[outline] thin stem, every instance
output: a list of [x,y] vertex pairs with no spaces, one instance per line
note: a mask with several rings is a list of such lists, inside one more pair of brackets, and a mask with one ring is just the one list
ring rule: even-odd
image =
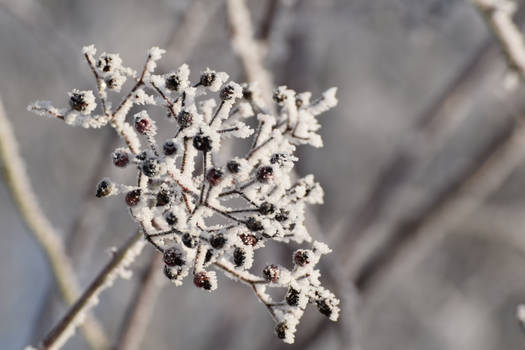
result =
[[[26,167],[19,151],[14,132],[4,110],[2,101],[0,98],[0,155],[3,165],[2,167],[8,187],[22,217],[46,255],[54,277],[59,288],[61,296],[68,305],[72,304],[80,293],[80,288],[70,259],[67,255],[61,239],[45,215],[39,204],[28,175],[26,171]],[[105,349],[109,343],[103,329],[95,318],[89,315],[82,330],[92,349]]]
[[142,239],[142,233],[137,231],[115,252],[112,258],[83,293],[80,298],[76,301],[59,322],[45,337],[40,348],[42,350],[60,349],[74,333],[75,328],[82,324],[84,314],[98,303],[98,298],[101,292],[110,287],[117,278],[123,274],[126,268],[133,262],[135,258],[141,251],[145,243]]

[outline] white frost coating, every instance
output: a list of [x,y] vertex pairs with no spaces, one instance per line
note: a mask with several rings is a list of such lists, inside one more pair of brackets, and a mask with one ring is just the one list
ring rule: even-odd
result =
[[[78,97],[79,101],[78,105],[81,110],[78,111],[82,114],[88,115],[95,109],[97,105],[95,101],[95,97],[92,91],[90,90],[81,91],[74,88],[71,92],[67,92],[71,100],[74,97]],[[73,102],[69,103],[73,106]]]
[[[157,62],[164,52],[156,47],[149,51],[143,77],[114,109],[107,105],[110,124],[121,136],[128,150],[119,149],[126,158],[122,167],[138,169],[140,177],[131,185],[111,184],[112,194],[122,193],[132,217],[141,227],[151,243],[160,251],[182,252],[178,259],[165,268],[165,275],[176,285],[181,285],[188,274],[198,287],[212,291],[217,287],[216,274],[211,268],[223,270],[229,277],[250,286],[259,300],[269,309],[276,323],[276,333],[286,342],[293,342],[296,327],[308,303],[316,305],[321,313],[334,320],[339,316],[338,301],[332,293],[322,287],[317,265],[322,255],[331,252],[326,245],[317,241],[308,249],[297,249],[292,256],[293,267],[273,266],[265,272],[250,272],[256,251],[265,247],[269,241],[303,244],[313,241],[305,225],[305,205],[323,203],[323,191],[312,175],[296,180],[292,173],[296,161],[296,145],[322,146],[317,115],[337,105],[336,88],[328,89],[320,99],[312,101],[310,92],[298,93],[284,86],[277,88],[274,97],[276,104],[266,109],[257,85],[226,82],[228,75],[208,68],[202,72],[198,81],[192,83],[189,78],[190,68],[183,64],[174,73],[152,74]],[[103,125],[104,119],[68,112],[66,116],[46,102],[38,102],[28,108],[38,114],[53,116],[73,125]],[[117,74],[126,75],[119,55],[103,53],[96,68],[103,71],[105,85]],[[251,139],[244,144],[251,146],[244,155],[228,159],[223,147],[230,138]],[[173,122],[165,134],[170,135],[167,140],[158,140],[157,129],[164,127],[153,120],[156,107]],[[284,288],[288,294],[282,301],[273,302],[266,288]],[[122,277],[129,277],[129,272],[124,265],[115,273]],[[144,135],[148,144],[142,145],[138,133]],[[131,118],[131,108],[136,108]],[[145,105],[157,105],[151,109]]]
[[82,49],[82,53],[87,55],[90,56],[95,56],[97,51],[94,45],[92,43],[91,45],[85,46]]

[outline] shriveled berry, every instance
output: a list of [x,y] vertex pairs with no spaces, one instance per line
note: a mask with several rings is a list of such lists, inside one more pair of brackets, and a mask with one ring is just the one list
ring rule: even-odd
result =
[[177,278],[177,276],[168,265],[165,265],[164,268],[164,274],[168,279],[173,280]]
[[243,94],[243,98],[249,101],[252,100],[253,96],[253,91],[248,87],[244,87],[242,92]]
[[148,154],[147,153],[146,151],[142,151],[142,152],[136,155],[135,158],[140,161],[142,161],[146,159]]
[[198,288],[202,288],[206,290],[210,290],[212,286],[208,277],[205,272],[199,272],[195,274],[193,282]]
[[157,193],[156,200],[156,206],[164,206],[170,203],[173,194],[172,193],[172,192],[166,189],[162,189]]
[[180,79],[177,75],[173,74],[171,75],[170,75],[166,78],[165,83],[166,88],[170,90],[178,90],[180,86]]
[[212,149],[212,141],[210,137],[201,135],[200,134],[193,137],[193,144],[194,148],[200,151],[207,152],[211,151]]
[[266,215],[273,214],[275,210],[275,206],[272,204],[268,202],[263,202],[259,207],[258,212],[262,215]]
[[278,266],[273,264],[266,266],[263,270],[263,276],[266,281],[276,283],[279,279],[280,275],[280,271]]
[[186,128],[192,125],[193,119],[193,115],[189,112],[184,110],[180,112],[177,117],[177,121],[178,123],[181,128]]
[[221,90],[220,94],[220,98],[224,100],[229,100],[233,98],[235,91],[235,89],[233,85],[227,85]]
[[298,250],[294,255],[294,259],[293,259],[295,264],[302,267],[310,263],[310,256],[307,250]]
[[165,215],[165,219],[168,225],[173,226],[177,224],[178,220],[178,219],[173,212],[169,212]]
[[282,164],[285,159],[286,159],[286,155],[282,153],[276,153],[271,156],[270,161],[271,164],[277,164],[275,163]]
[[160,164],[158,159],[156,158],[148,158],[143,162],[142,166],[142,170],[144,174],[148,177],[153,177],[159,174],[160,170]]
[[283,222],[287,220],[288,220],[289,216],[289,212],[283,209],[281,209],[275,216],[275,220],[279,222]]
[[169,248],[164,251],[163,259],[165,264],[172,267],[175,266],[180,266],[184,265],[185,261],[183,257],[183,253],[179,250],[176,248]]
[[185,246],[189,248],[194,248],[196,247],[198,242],[197,238],[188,233],[184,233],[182,237],[182,241]]
[[278,323],[276,327],[275,328],[275,332],[278,338],[281,339],[285,339],[288,328],[288,327],[285,321]]
[[256,177],[259,182],[263,183],[267,183],[273,178],[274,172],[272,167],[270,166],[262,166],[264,167],[260,167],[257,171]]
[[226,242],[226,240],[223,234],[222,233],[218,233],[211,236],[209,241],[211,246],[216,249],[220,249],[223,248]]
[[141,194],[142,193],[141,189],[136,189],[131,191],[130,191],[126,194],[125,199],[126,204],[131,207],[135,206],[139,203]]
[[172,140],[168,140],[164,142],[163,147],[163,151],[166,156],[170,156],[176,154],[177,150],[177,147],[174,141]]
[[261,222],[257,220],[253,217],[249,217],[251,218],[248,218],[245,224],[248,229],[253,232],[263,230],[264,227],[263,226]]
[[328,317],[330,317],[332,313],[333,309],[330,302],[326,299],[316,300],[317,307],[320,313]]
[[241,234],[239,236],[244,245],[255,246],[258,241],[257,237],[251,234]]
[[111,193],[113,187],[111,182],[107,180],[104,179],[98,183],[96,191],[96,197],[100,197],[99,198],[107,196]]
[[128,154],[126,151],[119,149],[112,153],[112,156],[113,164],[118,167],[124,167],[128,165],[130,159]]
[[276,103],[280,104],[284,102],[286,98],[286,95],[280,91],[281,90],[276,89],[273,94],[273,99]]
[[242,266],[246,259],[246,254],[244,250],[241,248],[237,247],[234,249],[233,256],[234,262],[237,267],[238,267]]
[[200,81],[199,80],[200,85],[207,87],[211,86],[215,80],[216,79],[216,75],[215,72],[211,71],[208,71],[201,74]]
[[240,163],[239,163],[236,161],[232,160],[227,163],[227,168],[230,172],[235,174],[240,172],[241,168]]
[[76,93],[76,92],[71,94],[69,101],[71,108],[77,111],[81,112],[86,110],[88,106],[88,105],[87,101],[86,101],[83,93]]
[[223,177],[224,174],[222,170],[218,168],[211,168],[208,172],[206,176],[206,178],[210,184],[210,185],[215,186],[219,184],[222,181]]
[[299,98],[296,98],[295,103],[296,107],[299,108],[303,105],[303,100]]
[[289,289],[286,296],[286,301],[288,305],[293,306],[298,306],[299,298],[299,291],[293,288],[289,288]]

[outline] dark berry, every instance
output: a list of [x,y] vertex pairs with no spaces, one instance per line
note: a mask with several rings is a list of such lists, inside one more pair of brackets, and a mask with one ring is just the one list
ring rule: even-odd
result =
[[105,80],[106,85],[109,89],[113,89],[117,87],[117,80],[113,78],[110,78]]
[[168,225],[173,226],[177,224],[178,220],[174,213],[170,212],[169,212],[165,215],[165,219],[168,224]]
[[205,272],[200,272],[196,274],[195,274],[193,282],[198,288],[202,288],[206,290],[210,290],[211,288],[212,287],[209,279]]
[[163,259],[166,265],[171,267],[184,265],[185,261],[182,252],[180,251],[176,248],[170,248],[164,251]]
[[264,167],[260,167],[257,171],[256,177],[259,182],[263,183],[267,183],[273,178],[274,172],[272,167],[270,166],[262,166]]
[[147,157],[147,153],[146,151],[142,151],[142,152],[136,155],[135,158],[138,160],[142,161],[146,159]]
[[250,234],[242,234],[239,236],[244,245],[255,246],[258,241],[258,240],[254,235]]
[[193,115],[189,112],[184,110],[180,112],[177,117],[177,121],[180,127],[182,128],[186,128],[192,125],[193,119]]
[[173,74],[166,78],[165,83],[166,88],[170,90],[178,90],[180,86],[180,79],[177,75]]
[[253,96],[253,91],[248,87],[244,87],[243,90],[243,98],[249,101],[252,100]]
[[277,282],[280,276],[280,271],[277,265],[267,265],[263,270],[263,276],[266,281],[275,283],[276,282]]
[[286,337],[286,333],[288,329],[288,328],[285,321],[281,322],[275,327],[275,331],[277,336],[279,339],[283,339]]
[[239,162],[232,160],[227,163],[227,168],[230,172],[235,174],[240,172],[241,167]]
[[308,251],[304,250],[299,250],[294,254],[294,258],[293,259],[295,264],[302,267],[310,263],[310,257]]
[[69,103],[72,109],[82,112],[83,111],[88,107],[88,103],[85,100],[84,94],[80,93],[72,93],[69,100]]
[[322,299],[316,301],[317,306],[320,313],[328,317],[330,317],[333,309],[329,302],[328,303],[326,299]]
[[148,177],[153,177],[159,174],[160,168],[160,164],[157,158],[148,158],[143,162],[142,167],[143,173]]
[[163,151],[166,156],[170,156],[176,154],[177,150],[177,147],[174,141],[172,140],[168,140],[164,142],[163,147]]
[[299,291],[293,288],[290,288],[287,293],[286,297],[286,301],[288,305],[293,306],[298,306],[299,298]]
[[134,206],[135,206],[139,203],[141,194],[141,190],[140,189],[137,189],[130,191],[126,194],[125,199],[126,204],[131,207]]
[[278,214],[275,215],[275,220],[279,222],[283,222],[287,220],[288,220],[288,218],[289,212],[285,210],[281,209]]
[[284,102],[286,98],[286,95],[280,91],[279,90],[275,90],[273,94],[273,99],[276,103],[280,104]]
[[113,60],[111,56],[105,55],[103,56],[101,56],[97,62],[97,68],[104,72],[109,72],[111,69],[112,71],[112,62]]
[[260,221],[256,220],[254,217],[250,217],[246,222],[246,226],[249,230],[254,232],[257,231],[263,230],[264,227],[263,226]]
[[189,248],[194,248],[196,247],[198,242],[197,238],[188,233],[184,233],[182,237],[182,241],[185,246]]
[[208,249],[206,253],[204,263],[208,263],[211,259],[213,255],[213,251],[212,249]]
[[150,119],[147,117],[139,117],[135,119],[135,128],[139,134],[146,134],[150,131],[152,127],[152,123]]
[[201,75],[200,80],[200,85],[207,87],[211,86],[215,80],[216,79],[216,75],[215,72],[205,72]]
[[220,249],[223,248],[226,242],[226,240],[223,234],[222,233],[218,233],[211,236],[209,241],[211,246],[216,249]]
[[118,167],[124,167],[128,165],[129,161],[129,156],[127,152],[119,149],[112,153],[112,156],[113,164]]
[[215,186],[219,184],[222,180],[224,175],[223,171],[217,168],[211,168],[208,172],[206,176],[206,178],[210,184],[210,185]]
[[164,274],[168,279],[172,280],[177,278],[177,276],[172,270],[169,266],[165,265],[164,268]]
[[291,223],[289,227],[288,228],[289,231],[293,231],[295,229],[296,225],[296,223]]
[[273,214],[275,210],[275,206],[272,204],[268,202],[263,202],[259,207],[258,212],[262,215],[266,215]]
[[237,267],[238,267],[242,266],[246,259],[246,254],[244,250],[241,248],[237,247],[234,249],[233,256],[234,262]]
[[286,159],[286,155],[282,153],[276,153],[271,156],[270,161],[271,164],[277,164],[275,163],[282,164],[285,159]]
[[231,85],[227,85],[221,90],[220,94],[220,98],[224,100],[228,100],[232,98],[234,93],[234,87]]
[[97,186],[96,193],[96,197],[100,197],[98,198],[104,197],[110,194],[112,190],[112,185],[110,181],[106,180],[101,180]]
[[164,206],[170,203],[172,195],[172,192],[166,189],[162,189],[157,193],[156,200],[156,206]]
[[208,152],[212,150],[212,141],[210,137],[201,135],[195,135],[193,139],[193,145],[197,150],[205,152]]
[[303,105],[303,100],[298,98],[296,98],[295,103],[296,107],[299,108]]

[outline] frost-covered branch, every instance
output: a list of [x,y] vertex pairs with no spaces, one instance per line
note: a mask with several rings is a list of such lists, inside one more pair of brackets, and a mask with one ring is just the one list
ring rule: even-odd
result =
[[[248,271],[252,265],[255,251],[265,246],[266,241],[305,243],[312,240],[304,224],[306,205],[322,203],[323,191],[312,175],[296,180],[292,178],[296,147],[300,145],[322,146],[317,117],[337,104],[335,88],[328,89],[320,98],[312,101],[310,92],[298,93],[283,86],[276,89],[273,96],[275,114],[260,109],[261,92],[252,84],[240,85],[228,79],[228,74],[207,69],[202,71],[196,84],[189,81],[190,71],[186,64],[167,74],[152,74],[163,50],[154,47],[149,52],[144,70],[132,89],[107,120],[119,132],[125,129],[130,138],[122,137],[127,146],[113,151],[113,164],[119,168],[132,167],[138,172],[137,183],[133,186],[115,183],[105,178],[97,186],[96,197],[104,197],[122,194],[132,217],[143,231],[145,239],[163,254],[165,275],[176,285],[182,284],[185,277],[191,273],[197,288],[212,291],[217,287],[216,273],[209,268],[226,269],[227,275],[250,285],[259,299],[266,305],[276,323],[276,334],[286,342],[293,342],[296,326],[308,303],[316,304],[320,312],[335,322],[339,314],[338,299],[319,282],[320,271],[315,267],[321,256],[331,251],[325,244],[316,241],[310,249],[299,249],[293,255],[293,269],[273,264],[266,267],[260,278]],[[73,91],[69,100],[71,109],[64,111],[64,121],[87,127],[100,126],[101,117],[90,115],[95,110],[93,92]],[[173,136],[159,144],[157,140],[157,123],[150,115],[151,111],[143,109],[134,114],[128,124],[129,111],[132,105],[157,105],[174,125]],[[96,61],[96,75],[114,74],[104,78],[104,85],[110,86],[109,80],[123,71],[132,76],[131,70],[122,67],[119,55],[103,53]],[[221,164],[217,163],[222,144],[231,138],[248,139],[255,135],[246,156],[237,156]],[[267,287],[287,289],[285,300],[274,302],[266,292]],[[255,134],[247,121],[250,117],[256,119],[259,125]],[[83,50],[94,57],[95,49],[91,45]],[[231,200],[236,196],[245,200],[238,204]],[[99,99],[105,90],[103,85],[98,91]]]
[[87,312],[99,302],[99,296],[102,291],[112,286],[116,279],[120,277],[128,279],[132,273],[127,269],[141,251],[145,244],[142,233],[137,231],[114,253],[112,258],[81,296],[68,311],[58,324],[47,334],[39,348],[42,350],[51,350],[60,349],[70,337],[74,335],[75,329],[83,323]]
[[[6,178],[6,182],[24,220],[43,250],[49,260],[52,272],[60,291],[62,297],[68,305],[72,304],[80,293],[80,287],[70,260],[65,251],[62,240],[45,215],[32,188],[30,180],[23,160],[20,154],[13,129],[6,115],[2,101],[0,99],[0,154],[2,161],[2,168]],[[102,349],[107,348],[108,341],[101,326],[92,316],[88,316],[83,331],[91,347],[95,349]]]

